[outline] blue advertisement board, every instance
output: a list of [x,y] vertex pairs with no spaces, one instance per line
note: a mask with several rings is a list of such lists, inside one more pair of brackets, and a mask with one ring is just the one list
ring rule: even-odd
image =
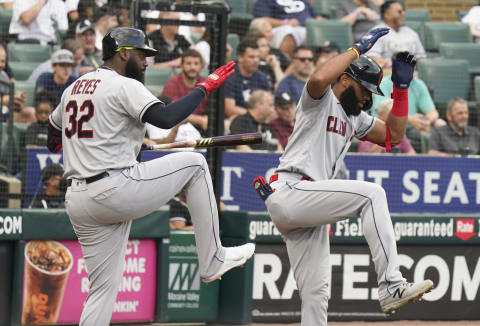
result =
[[[362,180],[379,183],[386,190],[390,211],[396,213],[480,213],[480,160],[473,158],[448,158],[428,156],[370,155],[348,155],[345,159],[349,179]],[[280,155],[275,153],[251,153],[230,151],[223,153],[222,176],[222,188],[220,194],[220,200],[232,210],[264,211],[265,206],[252,187],[252,182],[255,177],[260,175],[269,178],[277,165]],[[62,163],[62,155],[49,153],[46,149],[28,149],[26,193],[34,194],[40,185],[40,179],[41,169],[51,162]],[[168,152],[152,152],[142,152],[142,160],[147,161],[168,154]]]

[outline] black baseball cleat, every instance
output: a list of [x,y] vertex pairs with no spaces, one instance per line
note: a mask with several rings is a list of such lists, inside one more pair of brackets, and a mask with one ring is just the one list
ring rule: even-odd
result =
[[255,189],[258,193],[261,198],[265,201],[274,191],[271,187],[262,176],[258,176],[253,180],[253,184]]

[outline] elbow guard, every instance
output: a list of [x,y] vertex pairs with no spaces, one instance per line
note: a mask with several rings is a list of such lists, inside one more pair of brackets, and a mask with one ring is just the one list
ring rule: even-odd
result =
[[54,127],[52,125],[50,121],[49,120],[48,133],[47,147],[51,153],[58,153],[62,148],[62,132]]

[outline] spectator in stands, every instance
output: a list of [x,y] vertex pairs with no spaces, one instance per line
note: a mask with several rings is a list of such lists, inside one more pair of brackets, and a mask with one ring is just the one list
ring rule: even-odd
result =
[[387,1],[381,6],[380,10],[383,21],[384,22],[374,28],[386,27],[390,27],[390,32],[384,37],[380,38],[366,54],[376,61],[380,66],[390,68],[391,66],[391,59],[395,52],[407,51],[414,55],[417,60],[426,57],[426,54],[417,32],[405,25],[405,11],[402,4],[399,0],[392,1]]
[[447,157],[450,157],[454,155],[475,155],[479,154],[480,146],[480,131],[478,128],[468,125],[469,114],[467,102],[463,99],[458,97],[455,97],[449,101],[447,105],[446,115],[448,123],[447,125],[439,127],[433,129],[429,141],[429,146],[428,155],[439,155]]
[[[422,134],[426,138],[430,133],[432,128],[445,125],[446,124],[444,120],[439,118],[439,114],[431,97],[426,84],[420,78],[413,78],[408,89],[408,95],[409,113],[406,134],[412,145],[417,152],[422,152],[421,143]],[[373,96],[372,113],[376,115],[376,110],[379,104],[383,99],[388,98],[393,91],[393,83],[390,75],[388,76],[384,76],[379,87],[386,96],[384,97],[374,94]]]
[[281,150],[281,146],[278,140],[274,138],[268,124],[270,118],[275,114],[274,111],[273,95],[269,91],[261,90],[255,90],[251,95],[248,101],[248,112],[235,118],[234,118],[230,126],[231,134],[250,133],[262,133],[263,142],[261,144],[245,145],[236,146],[236,149],[244,151],[259,150],[265,150],[274,151]]
[[284,72],[281,66],[280,62],[276,56],[270,53],[270,47],[264,35],[259,33],[249,33],[244,38],[256,43],[258,47],[259,51],[259,70],[265,74],[273,88],[276,89],[280,81],[285,77]]
[[13,10],[13,4],[14,0],[0,0],[0,5],[2,9],[7,10]]
[[9,34],[17,34],[17,41],[24,43],[39,43],[43,45],[50,43],[56,43],[56,29],[68,30],[68,21],[65,3],[60,0],[15,0],[13,7],[13,14],[9,30]]
[[[62,42],[62,49],[70,50],[73,54],[74,60],[74,65],[72,71],[72,76],[76,78],[79,77],[80,69],[80,65],[83,60],[84,56],[84,51],[82,43],[78,40],[72,39],[67,39]],[[32,72],[27,81],[30,82],[35,82],[42,73],[47,72],[53,72],[52,64],[51,63],[51,59],[49,59],[42,63]]]
[[480,43],[480,2],[479,5],[475,6],[472,7],[468,12],[462,19],[462,23],[467,23],[470,27],[471,35],[473,36],[476,43]]
[[[213,45],[213,27],[209,25],[206,29],[204,33],[197,43],[194,45],[194,49],[198,51],[202,56],[204,63],[204,68],[208,68],[210,64],[210,52]],[[225,62],[230,62],[233,48],[227,42],[226,47],[226,57]]]
[[380,23],[379,7],[383,4],[383,0],[345,0],[336,8],[336,18],[343,22],[347,22],[352,25],[352,30],[354,41],[357,41],[372,28]]
[[[180,66],[181,62],[181,55],[192,45],[182,35],[178,34],[179,25],[171,25],[163,24],[160,29],[154,31],[149,34],[149,37],[153,44],[153,47],[158,50],[158,55],[154,57],[155,63],[154,67],[161,68],[170,68],[174,69]],[[181,17],[179,12],[160,12],[159,18],[177,20]]]
[[95,44],[95,48],[101,52],[102,48],[102,42],[103,38],[107,33],[109,31],[119,25],[118,17],[116,12],[108,7],[110,6],[105,5],[97,9],[94,13],[94,17],[95,39],[96,37]]
[[79,71],[79,75],[82,75],[93,70],[99,68],[103,63],[101,50],[100,52],[95,46],[96,42],[96,34],[94,27],[89,20],[82,20],[77,24],[76,31],[76,39],[82,43],[84,51],[84,57],[80,65]]
[[26,130],[25,139],[25,144],[27,147],[34,146],[39,146],[46,147],[47,143],[48,129],[48,118],[51,112],[53,111],[56,99],[49,92],[44,91],[37,94],[35,99],[36,107],[36,122],[30,124]]
[[35,94],[46,91],[56,97],[55,108],[61,100],[62,92],[76,79],[71,75],[74,63],[73,54],[69,51],[61,48],[52,54],[51,59],[53,69],[53,73],[47,72],[41,74],[37,80],[35,88]]
[[305,21],[310,18],[323,19],[323,17],[317,15],[309,0],[288,1],[266,0],[256,0],[253,13],[254,17],[262,17],[267,19],[273,28],[272,30],[274,37],[271,44],[272,47],[277,48],[283,53],[291,57],[295,48],[305,43],[306,35]]
[[312,73],[314,69],[313,60],[314,62],[313,52],[310,48],[302,46],[296,49],[292,61],[293,68],[293,72],[287,76],[282,80],[278,86],[276,93],[279,94],[286,92],[291,94],[296,104],[299,100],[305,85]]
[[[359,141],[358,148],[358,152],[371,153],[386,153],[385,148],[366,140],[364,141]],[[385,122],[391,109],[393,105],[393,99],[387,98],[382,101],[378,106],[377,111],[378,118]],[[414,149],[411,145],[406,135],[405,135],[400,144],[392,147],[392,152],[396,152],[414,155],[416,153]]]
[[270,122],[270,130],[272,131],[273,135],[279,142],[283,149],[285,149],[288,142],[289,137],[293,131],[294,124],[295,120],[295,114],[296,104],[294,101],[292,96],[286,92],[284,92],[276,95],[274,100],[275,108],[278,118]]
[[[200,76],[200,72],[203,67],[203,60],[201,54],[197,51],[193,49],[189,49],[182,54],[180,67],[182,72],[170,78],[165,84],[161,95],[168,96],[173,101],[174,101],[190,93],[195,87],[197,83],[202,81],[206,78]],[[186,120],[186,121],[191,123],[201,131],[206,131],[208,123],[208,118],[206,112],[207,98],[206,96],[200,104]]]
[[236,67],[235,72],[225,83],[225,116],[231,119],[236,116],[247,113],[247,103],[252,92],[257,89],[272,91],[272,86],[269,82],[267,76],[259,70],[259,51],[257,43],[250,40],[242,40],[237,47],[237,57],[238,63]]
[[169,208],[170,223],[169,224],[171,230],[192,230],[194,229],[188,209],[186,201],[185,193],[181,192],[171,200],[168,202]]
[[65,207],[64,203],[65,199],[66,185],[67,185],[66,180],[62,178],[64,171],[61,165],[56,163],[50,163],[42,170],[41,179],[43,186],[43,194],[37,194],[33,199],[30,208],[42,208],[46,209],[51,208],[63,208]]
[[315,47],[314,52],[315,68],[319,68],[321,66],[327,61],[340,53],[340,47],[334,42],[329,41],[325,41],[324,43],[317,47]]

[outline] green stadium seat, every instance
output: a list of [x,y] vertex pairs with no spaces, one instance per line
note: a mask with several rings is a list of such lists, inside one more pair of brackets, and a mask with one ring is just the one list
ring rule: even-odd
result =
[[247,1],[248,0],[226,0],[224,1],[228,4],[231,9],[231,15],[232,19],[241,19],[252,20],[253,16],[252,11],[249,11],[249,5]]
[[474,88],[475,98],[477,103],[477,107],[480,107],[480,76],[478,76],[474,78]]
[[327,4],[326,0],[313,0],[312,6],[316,11],[318,15],[322,15],[324,16],[331,17],[332,12],[331,14],[330,8],[328,8],[328,4]]
[[15,62],[9,62],[9,66],[11,69],[13,73],[15,80],[20,81],[26,81],[35,68],[37,68],[39,64],[38,62],[17,62],[13,61]]
[[227,42],[232,48],[231,60],[234,60],[234,62],[237,58],[237,47],[240,41],[239,35],[234,33],[228,33],[227,38]]
[[429,10],[423,9],[410,9],[405,11],[405,21],[413,21],[428,22],[432,19],[430,19],[430,14]]
[[480,74],[480,44],[472,43],[441,43],[440,45],[439,52],[440,56],[449,59],[464,59],[468,61],[470,69],[470,73],[475,74]]
[[35,104],[35,84],[34,82],[20,81],[15,81],[15,92],[21,91],[25,91],[27,98],[25,105],[28,106],[34,106]]
[[12,11],[3,9],[0,8],[0,38],[4,41],[5,41],[9,33],[9,29],[10,23],[12,16]]
[[417,62],[417,69],[419,74],[419,78],[423,80],[433,91],[432,97],[438,110],[442,117],[444,117],[446,104],[450,99],[456,96],[467,100],[469,95],[470,85],[469,64],[467,60],[453,59],[442,59],[438,60],[428,59],[423,59]]
[[[345,0],[315,0],[318,1],[322,1],[323,3],[324,12],[328,15],[331,19],[336,18],[336,8]],[[342,17],[337,17],[340,18]]]
[[159,96],[162,94],[163,89],[163,85],[146,85],[146,87],[153,95],[158,97]]
[[309,46],[318,46],[327,41],[332,41],[338,44],[341,50],[346,50],[353,42],[353,38],[350,24],[345,22],[341,22],[336,20],[325,19],[323,20],[307,19],[306,24],[306,44]]
[[448,42],[455,43],[461,43],[472,42],[472,38],[470,32],[469,26],[465,24],[461,23],[445,23],[429,22],[425,22],[425,48],[427,51],[438,52],[439,50],[440,43],[444,43]]
[[175,74],[175,73],[172,69],[168,68],[147,68],[145,74],[145,84],[147,85],[160,86],[164,87],[163,86],[167,80]]
[[20,62],[35,62],[40,63],[50,59],[51,53],[49,46],[43,46],[39,44],[24,44],[10,43],[8,46],[8,56],[9,62],[15,61]]
[[13,127],[13,139],[9,139],[7,129],[8,131],[8,123],[3,122],[1,127],[0,158],[0,164],[7,167],[8,158],[13,156],[13,165],[11,173],[14,174],[18,173],[22,168],[24,160],[25,154],[25,137],[26,129],[24,124],[19,124],[15,123]]
[[425,40],[424,23],[419,21],[405,21],[405,26],[409,27],[415,31],[419,36],[423,46],[425,47]]

